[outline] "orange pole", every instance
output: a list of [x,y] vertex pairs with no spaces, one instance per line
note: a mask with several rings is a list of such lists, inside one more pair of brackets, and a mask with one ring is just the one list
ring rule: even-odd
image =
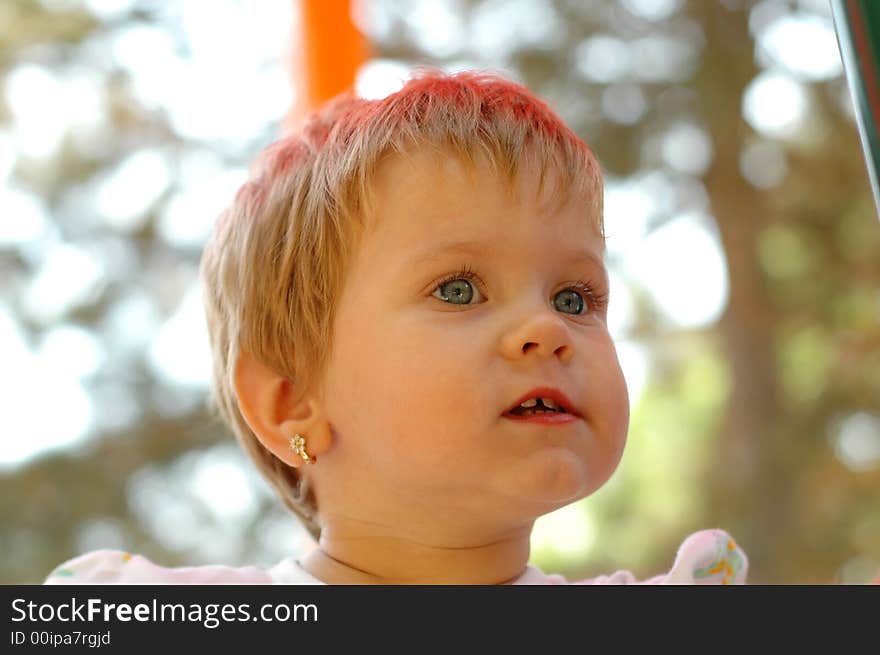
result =
[[299,17],[291,37],[290,56],[292,83],[296,96],[285,126],[294,130],[308,114],[327,100],[348,89],[353,87],[357,71],[368,55],[367,41],[351,19],[352,0],[293,0],[294,8]]

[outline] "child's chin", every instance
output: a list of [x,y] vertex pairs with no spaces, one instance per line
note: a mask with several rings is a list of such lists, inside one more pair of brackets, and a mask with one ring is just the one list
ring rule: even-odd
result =
[[601,486],[605,479],[597,480],[587,464],[575,452],[565,449],[549,449],[537,455],[529,462],[531,470],[520,480],[531,489],[523,489],[528,496],[543,504],[562,506],[585,497]]

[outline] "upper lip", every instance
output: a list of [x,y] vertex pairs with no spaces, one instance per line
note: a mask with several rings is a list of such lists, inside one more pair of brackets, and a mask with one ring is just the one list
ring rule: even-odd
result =
[[581,417],[580,413],[574,405],[569,399],[561,390],[551,387],[538,387],[524,394],[512,405],[505,411],[505,414],[516,408],[523,402],[532,398],[550,398],[562,407],[568,413]]

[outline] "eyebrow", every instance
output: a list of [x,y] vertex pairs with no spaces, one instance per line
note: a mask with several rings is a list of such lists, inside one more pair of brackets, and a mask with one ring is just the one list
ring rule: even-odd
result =
[[[411,266],[417,265],[422,262],[435,260],[447,254],[466,254],[490,257],[498,252],[498,248],[492,248],[489,243],[473,241],[443,241],[433,243],[431,247],[417,252],[406,262]],[[575,250],[567,250],[560,254],[560,258],[574,262],[586,261],[604,269],[605,265],[602,257],[589,249],[579,249]]]

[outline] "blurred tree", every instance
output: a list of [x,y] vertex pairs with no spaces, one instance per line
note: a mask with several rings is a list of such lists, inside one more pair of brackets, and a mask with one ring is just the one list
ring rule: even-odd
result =
[[[861,218],[863,237],[875,254],[880,253],[880,229],[871,230],[870,192],[853,122],[819,92],[811,107],[823,135],[787,147],[788,173],[784,182],[771,191],[758,190],[739,173],[743,147],[755,134],[742,117],[741,106],[747,85],[759,74],[751,57],[743,56],[743,44],[749,43],[748,14],[713,3],[698,4],[707,37],[702,66],[694,85],[706,103],[706,116],[716,153],[705,180],[724,247],[730,278],[730,298],[719,328],[734,381],[715,455],[707,470],[712,508],[722,508],[744,543],[748,543],[755,577],[765,582],[833,582],[841,563],[862,553],[880,554],[880,532],[875,543],[853,541],[852,530],[878,530],[879,525],[865,525],[867,504],[880,508],[880,486],[864,497],[864,480],[833,457],[834,419],[861,409],[877,409],[878,387],[846,388],[849,368],[835,364],[851,357],[853,325],[839,320],[839,298],[864,290],[876,294],[861,310],[876,313],[880,271],[876,257],[873,265],[861,266],[839,242],[855,226],[839,219],[854,212]],[[782,229],[806,247],[804,268],[793,275],[774,276],[774,262],[792,255],[768,239]],[[816,336],[815,351],[793,358],[785,354],[805,330]],[[818,385],[804,394],[796,385],[817,366]],[[820,510],[830,495],[839,495],[831,514]],[[876,338],[880,335],[875,324],[866,327]]]

